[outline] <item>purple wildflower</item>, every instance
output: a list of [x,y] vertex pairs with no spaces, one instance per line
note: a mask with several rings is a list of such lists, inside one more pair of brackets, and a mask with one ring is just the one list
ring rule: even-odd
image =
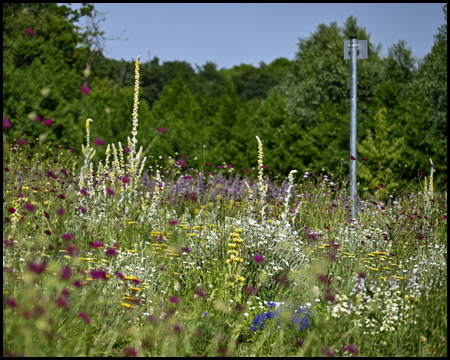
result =
[[91,323],[91,320],[87,314],[83,311],[79,313],[79,317],[80,317],[84,320],[85,320],[86,323],[89,324]]

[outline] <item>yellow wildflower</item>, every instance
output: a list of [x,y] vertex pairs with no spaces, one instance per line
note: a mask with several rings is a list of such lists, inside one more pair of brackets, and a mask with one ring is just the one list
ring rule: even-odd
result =
[[135,307],[126,303],[122,302],[120,304],[125,307],[131,308],[135,309]]

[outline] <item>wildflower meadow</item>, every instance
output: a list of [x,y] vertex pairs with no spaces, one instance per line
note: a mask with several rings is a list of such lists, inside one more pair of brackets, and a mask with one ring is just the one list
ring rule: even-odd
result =
[[[245,146],[258,148],[258,158],[245,169],[235,169],[232,163],[208,163],[208,147],[199,145],[196,157],[176,153],[162,157],[150,147],[145,150],[137,143],[139,99],[139,57],[135,64],[134,106],[132,110],[131,135],[125,144],[107,144],[100,138],[90,139],[90,128],[106,126],[90,118],[86,120],[86,141],[79,159],[71,149],[37,140],[31,144],[23,138],[13,141],[4,135],[3,148],[3,356],[405,356],[447,356],[447,178],[435,176],[440,165],[430,159],[429,168],[402,188],[395,184],[381,184],[370,191],[360,183],[355,198],[349,199],[348,175],[350,162],[357,161],[359,170],[364,168],[365,158],[342,158],[340,173],[329,173],[323,169],[293,169],[280,180],[270,179],[264,172],[264,139],[255,134],[254,142]],[[104,147],[105,158],[94,164],[92,160],[96,150]],[[356,206],[356,216],[351,218],[352,201]],[[9,119],[3,117],[3,126],[8,129]],[[157,130],[162,137],[167,130],[162,127]]]

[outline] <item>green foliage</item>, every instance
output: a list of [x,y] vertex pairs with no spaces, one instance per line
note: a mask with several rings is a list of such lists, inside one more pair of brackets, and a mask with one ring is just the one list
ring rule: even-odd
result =
[[373,187],[380,184],[385,186],[390,185],[394,186],[395,176],[397,171],[396,166],[399,162],[403,148],[404,138],[392,139],[392,135],[395,125],[388,125],[386,117],[387,110],[383,108],[377,111],[374,121],[375,137],[370,129],[366,129],[367,135],[365,140],[358,144],[358,150],[360,154],[370,160],[368,164],[361,168],[358,174],[361,180],[364,179],[365,186]]
[[427,136],[429,141],[433,143],[432,150],[429,154],[439,159],[439,163],[442,164],[442,172],[447,173],[447,4],[444,4],[443,10],[445,18],[445,22],[438,30],[431,53],[427,54],[421,63],[418,72],[418,77],[416,85],[421,97],[425,100],[426,105],[428,122],[430,125],[428,131],[421,136]]
[[[418,169],[424,169],[432,157],[438,172],[446,173],[447,150],[446,23],[440,27],[430,54],[419,62],[403,40],[389,48],[387,58],[380,58],[380,47],[372,44],[368,31],[357,23],[356,17],[349,17],[343,26],[320,24],[310,36],[299,40],[297,53],[294,60],[279,58],[269,64],[261,63],[257,67],[243,63],[230,69],[218,69],[216,64],[209,62],[195,68],[185,61],[161,61],[156,57],[150,62],[141,66],[141,99],[139,109],[138,139],[147,151],[155,151],[155,156],[164,155],[196,155],[206,144],[206,156],[203,160],[216,166],[224,162],[231,163],[239,171],[256,165],[256,152],[254,148],[255,135],[259,134],[265,143],[265,163],[271,172],[285,176],[292,169],[316,171],[323,168],[330,173],[338,173],[341,158],[348,159],[349,137],[349,63],[343,59],[342,42],[354,35],[369,42],[369,59],[358,61],[358,138],[360,145],[369,142],[368,134],[377,134],[376,113],[384,107],[386,120],[392,127],[387,141],[403,138],[402,150],[393,173],[403,172],[402,183],[415,177]],[[130,106],[133,94],[134,62],[107,59],[102,53],[101,42],[102,34],[95,19],[97,14],[92,5],[86,5],[78,11],[53,4],[4,4],[4,25],[3,102],[4,114],[11,122],[13,128],[4,130],[10,138],[16,139],[23,133],[26,138],[41,138],[79,150],[86,137],[85,122],[88,117],[93,119],[91,138],[101,137],[106,143],[122,141],[124,145],[131,128]],[[93,25],[83,30],[74,25],[82,15],[90,18]],[[50,118],[54,124],[49,128],[42,123],[43,118]],[[79,89],[82,85],[91,88],[87,95]],[[98,148],[96,158],[103,157],[104,148]],[[160,126],[168,130],[162,135],[155,130]],[[26,33],[27,29],[33,29],[33,36]],[[152,142],[156,134],[160,137],[156,143]]]

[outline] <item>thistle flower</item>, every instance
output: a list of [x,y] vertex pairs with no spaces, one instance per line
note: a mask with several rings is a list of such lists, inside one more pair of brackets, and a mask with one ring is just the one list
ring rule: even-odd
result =
[[52,126],[53,122],[52,120],[48,118],[44,118],[43,122],[45,126],[50,127]]
[[106,256],[116,256],[117,254],[116,250],[112,248],[110,248],[106,250],[105,253]]
[[101,270],[94,270],[94,269],[90,271],[90,273],[91,277],[95,280],[100,279],[107,280],[106,272],[105,271],[100,269]]
[[264,262],[264,259],[262,255],[257,254],[257,255],[254,256],[254,261],[258,263],[260,263]]
[[95,140],[94,138],[94,142],[93,140],[94,144],[95,144],[99,146],[104,146],[105,144],[104,140],[100,138],[96,138]]
[[348,351],[349,352],[354,355],[357,355],[358,353],[358,351],[356,345],[352,344],[348,344],[348,345],[343,346],[343,351],[346,352]]
[[86,86],[81,86],[80,89],[83,93],[88,94],[90,93],[90,88]]
[[3,117],[3,128],[7,128],[7,129],[11,128],[11,124],[8,119],[4,116]]
[[24,210],[28,211],[29,212],[35,212],[35,207],[30,203],[26,203],[24,206]]
[[61,279],[66,280],[70,278],[72,274],[72,271],[70,267],[69,266],[65,266],[62,270],[60,275]]
[[28,269],[33,272],[34,272],[38,275],[42,274],[44,271],[46,266],[45,262],[40,263],[30,262],[28,264]]
[[86,323],[89,324],[91,323],[91,319],[89,317],[86,313],[86,312],[83,311],[79,313],[79,317],[80,317],[84,320],[85,320]]

